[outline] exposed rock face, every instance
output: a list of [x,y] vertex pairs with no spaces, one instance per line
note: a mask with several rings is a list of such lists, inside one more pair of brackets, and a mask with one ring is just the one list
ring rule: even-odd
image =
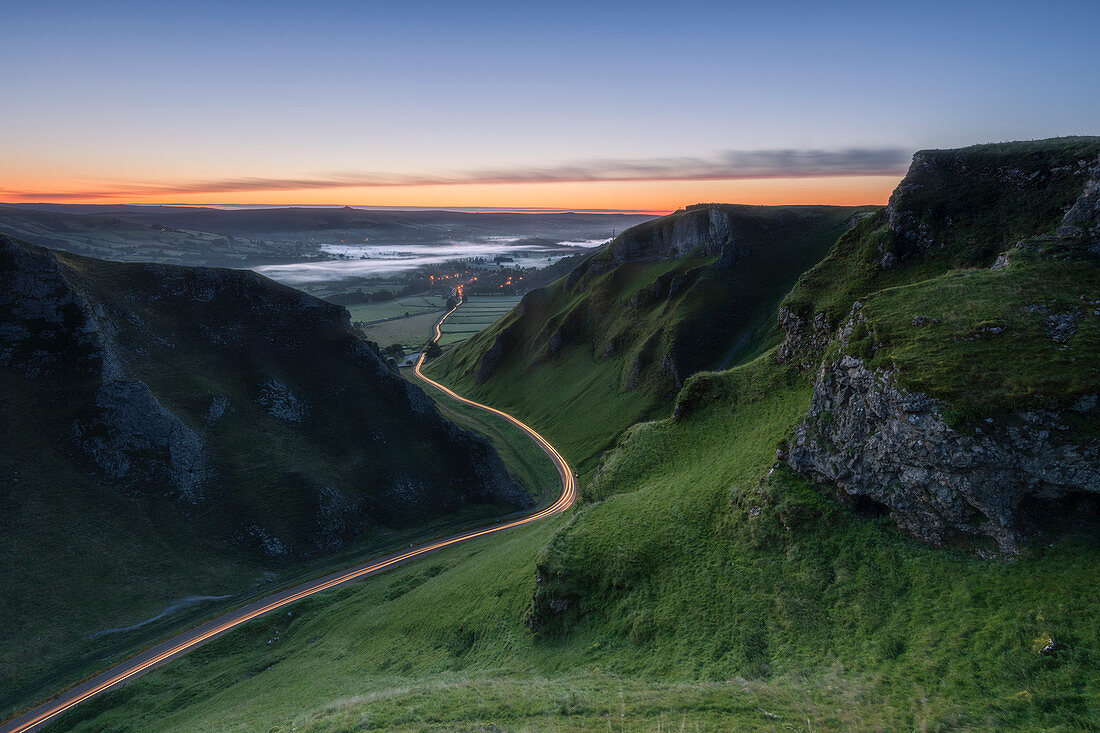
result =
[[1065,215],[1062,222],[1063,226],[1075,227],[1086,232],[1093,238],[1100,238],[1100,160],[1098,160],[1083,188],[1082,193],[1073,206]]
[[811,319],[796,314],[786,307],[780,307],[778,314],[778,324],[785,334],[785,339],[778,349],[777,356],[780,361],[792,364],[804,369],[810,369],[818,363],[820,355],[831,340],[834,329],[823,312],[819,312]]
[[[781,308],[779,325],[787,333],[777,358],[805,369],[816,368],[823,348],[849,308],[850,303],[877,290],[876,281],[881,277],[891,277],[891,287],[903,283],[905,268],[920,264],[927,268],[917,279],[958,266],[1002,268],[1009,262],[1003,251],[1019,240],[1056,234],[1065,237],[1087,236],[1097,241],[1093,251],[1100,253],[1100,166],[1095,139],[1089,143],[1056,140],[1035,142],[1022,153],[1013,146],[988,145],[954,150],[917,151],[906,175],[893,192],[886,207],[871,217],[871,222],[850,239],[842,239],[823,264],[833,265],[831,283],[814,278],[816,268],[803,277],[814,285],[790,295],[800,307]],[[840,303],[806,303],[821,298],[820,292],[851,287],[851,300]]]
[[73,433],[78,443],[99,468],[121,487],[142,493],[150,487],[155,487],[187,504],[196,504],[205,498],[205,490],[216,478],[214,469],[210,466],[203,438],[177,415],[164,408],[142,381],[120,379],[105,382],[97,391],[94,410],[88,419],[74,423]]
[[641,261],[680,258],[691,255],[701,257],[719,256],[714,268],[721,270],[728,268],[749,251],[737,242],[738,222],[728,210],[717,204],[698,204],[688,207],[684,212],[628,229],[611,248],[610,262],[593,262],[589,267],[590,274],[597,274],[625,261]]
[[[937,545],[958,536],[992,536],[1002,551],[1013,552],[1025,531],[1028,517],[1022,506],[1028,498],[1051,499],[1079,492],[1100,493],[1100,441],[1093,440],[1080,444],[1070,441],[1061,415],[1050,412],[1016,413],[1011,421],[983,425],[974,435],[952,429],[941,416],[943,405],[930,398],[899,389],[889,375],[869,370],[860,359],[845,355],[823,366],[815,385],[811,410],[796,432],[796,437],[781,455],[794,470],[839,487],[848,496],[865,498],[886,507],[899,526],[922,540]],[[1096,409],[1096,399],[1079,403],[1078,410]]]
[[692,253],[707,257],[719,254],[733,235],[734,227],[731,216],[718,206],[698,205],[689,208],[684,214],[660,219],[650,224],[637,226],[626,231],[612,249],[613,258],[618,262],[652,259],[680,258]]
[[293,423],[301,423],[309,414],[309,406],[297,398],[287,386],[274,379],[269,379],[261,385],[261,392],[257,400],[260,405],[264,406],[271,415],[282,420]]
[[[1036,209],[1035,219],[1030,222],[1020,219],[1013,210],[1043,198],[1055,201],[1084,190],[1076,204],[1065,216],[1063,225],[1079,225],[1084,222],[1094,222],[1100,200],[1100,166],[1095,159],[1067,159],[1055,142],[1044,151],[1032,155],[1018,154],[992,146],[952,150],[929,150],[916,153],[906,176],[892,194],[886,210],[889,229],[894,238],[889,250],[882,249],[878,265],[884,270],[892,269],[904,261],[935,250],[950,248],[971,237],[984,237],[994,244],[1004,244],[1003,237],[1023,237],[1046,233],[1055,222],[1052,217],[1061,213],[1055,204],[1049,213]],[[982,258],[988,254],[980,249],[968,257]]]
[[[839,242],[823,275],[806,274],[804,289],[790,298],[804,313],[780,308],[779,324],[787,334],[778,358],[806,369],[819,369],[811,410],[781,455],[794,470],[834,486],[845,495],[884,506],[900,527],[925,541],[938,545],[957,536],[990,536],[1002,550],[1011,552],[1026,533],[1038,502],[1100,493],[1100,441],[1070,426],[1095,418],[1096,398],[1083,399],[1071,410],[1014,412],[979,422],[977,427],[954,429],[944,418],[947,404],[899,389],[895,374],[872,371],[852,354],[821,362],[833,337],[844,346],[859,318],[859,299],[884,287],[906,283],[904,267],[921,262],[909,283],[958,267],[986,266],[998,271],[1015,266],[1013,243],[1029,238],[1048,242],[1084,236],[1100,240],[1100,165],[1095,138],[1069,139],[918,153],[884,213],[886,227],[869,225],[854,238]],[[1024,305],[1020,310],[1047,316],[1039,324],[1059,351],[1070,349],[1093,299],[1082,294],[1081,304],[1057,312],[1045,305]],[[984,324],[965,340],[1005,337],[1002,325]],[[927,328],[939,321],[933,316],[913,312],[910,326]],[[853,279],[835,287],[829,277],[838,271]],[[895,270],[884,281],[878,278],[886,270]],[[850,302],[851,316],[842,315]]]
[[905,179],[896,187],[889,200],[886,210],[888,226],[895,239],[905,243],[901,255],[890,252],[883,252],[880,262],[881,269],[890,269],[898,264],[901,258],[907,255],[927,251],[937,243],[931,233],[931,226],[922,216],[923,212],[912,201],[913,195],[923,189],[926,184],[914,181],[924,175],[934,174],[938,168],[953,165],[948,162],[940,161],[932,151],[922,151],[915,154]]
[[88,318],[93,312],[88,303],[65,280],[56,261],[42,250],[24,248],[15,244],[13,240],[0,236],[0,366],[6,366],[29,378],[52,375],[62,370],[71,370],[91,374],[105,368],[104,360],[110,357],[101,338],[102,334]]
[[[504,501],[525,507],[531,502],[487,442],[443,420],[423,390],[390,372],[376,345],[357,338],[345,310],[245,271],[102,262],[53,252],[0,236],[0,368],[24,380],[16,384],[46,407],[52,424],[66,425],[42,437],[67,446],[80,472],[132,495],[168,498],[184,517],[217,515],[221,540],[242,544],[271,557],[293,557],[337,549],[373,525],[456,510],[466,501]],[[39,430],[43,421],[28,415],[29,426]]]

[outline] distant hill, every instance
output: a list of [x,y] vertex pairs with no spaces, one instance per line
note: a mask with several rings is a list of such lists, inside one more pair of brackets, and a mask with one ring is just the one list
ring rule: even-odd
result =
[[177,264],[243,267],[300,261],[322,256],[318,249],[320,244],[377,242],[387,244],[437,244],[447,241],[486,241],[515,240],[518,245],[527,240],[550,244],[555,242],[603,240],[628,227],[654,217],[648,215],[564,213],[473,213],[442,211],[393,211],[346,208],[284,208],[225,210],[199,207],[79,205],[0,205],[0,230],[35,244],[96,257],[126,261],[151,261]]
[[[0,699],[49,665],[43,654],[70,661],[95,630],[124,625],[133,607],[158,609],[181,597],[231,588],[234,594],[255,584],[250,575],[299,563],[360,543],[392,538],[457,511],[494,516],[532,503],[487,442],[442,419],[429,397],[389,368],[374,344],[358,339],[344,310],[248,271],[110,262],[57,252],[0,236],[0,486],[4,538],[0,582],[5,601],[0,617]],[[43,640],[41,644],[15,640],[20,632]]]
[[[774,325],[776,306],[801,272],[816,263],[840,234],[874,209],[867,207],[792,206],[775,207],[704,204],[630,228],[549,287],[529,293],[509,316],[445,356],[431,368],[494,403],[542,414],[558,414],[569,431],[559,436],[566,446],[572,441],[608,445],[627,425],[668,408],[673,397],[689,376],[701,370],[725,368],[751,358],[780,336]],[[585,417],[578,422],[566,411],[584,406]]]
[[244,238],[158,222],[152,216],[131,217],[137,207],[131,207],[125,212],[72,213],[0,206],[0,231],[37,245],[89,256],[130,262],[159,262],[188,265],[244,267],[302,261],[317,256],[317,246],[303,243],[279,242],[258,238]]

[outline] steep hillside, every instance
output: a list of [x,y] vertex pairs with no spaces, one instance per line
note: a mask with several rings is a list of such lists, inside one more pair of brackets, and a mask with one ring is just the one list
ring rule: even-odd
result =
[[989,537],[1001,551],[1012,552],[1035,525],[1096,511],[1094,496],[1100,492],[1100,413],[1095,409],[1100,388],[1100,245],[1097,190],[1100,185],[1100,138],[1073,138],[920,153],[884,211],[844,237],[827,259],[804,276],[781,308],[780,320],[787,333],[779,358],[818,371],[813,407],[786,458],[794,468],[891,514],[899,525],[930,543]]
[[388,369],[376,346],[355,337],[345,310],[244,271],[114,263],[55,252],[0,236],[0,379],[5,401],[0,416],[0,472],[5,538],[0,583],[4,597],[0,698],[32,680],[42,665],[64,665],[90,633],[147,619],[181,597],[218,595],[251,587],[260,571],[287,568],[352,546],[385,542],[460,510],[470,519],[525,507],[531,502],[487,442],[443,420],[426,394]]
[[[658,651],[657,658],[694,659],[699,674],[812,679],[834,669],[899,713],[917,696],[922,704],[889,722],[860,717],[866,727],[1088,728],[1097,724],[1097,578],[1100,566],[1100,140],[1072,139],[919,154],[886,210],[844,237],[823,263],[803,277],[785,304],[785,348],[729,372],[688,380],[670,420],[635,426],[606,459],[586,495],[590,502],[540,557],[530,624],[538,633],[564,638],[598,628]],[[654,531],[672,522],[676,532]]]
[[756,356],[774,336],[774,310],[799,273],[818,261],[837,237],[871,209],[836,207],[759,207],[703,204],[629,229],[558,282],[528,294],[509,316],[441,359],[428,370],[495,404],[511,409],[545,428],[585,471],[594,467],[594,455],[631,424],[666,409],[686,378],[700,370],[726,367]]

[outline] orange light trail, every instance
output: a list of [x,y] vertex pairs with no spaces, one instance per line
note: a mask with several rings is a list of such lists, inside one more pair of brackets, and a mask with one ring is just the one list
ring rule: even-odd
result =
[[[421,369],[427,354],[422,351],[413,371],[418,378],[455,400],[499,416],[522,431],[542,449],[555,465],[562,482],[562,494],[553,504],[535,513],[519,519],[463,533],[425,544],[420,547],[290,589],[237,610],[189,631],[127,661],[58,697],[0,726],[0,733],[27,733],[47,724],[58,716],[94,696],[123,684],[174,658],[191,651],[205,643],[254,619],[331,588],[381,572],[394,566],[460,543],[531,523],[564,511],[573,505],[577,496],[576,479],[567,461],[550,443],[532,428],[505,412],[463,397],[441,384],[423,375]],[[433,343],[441,337],[441,325],[460,305],[456,305],[435,324]]]

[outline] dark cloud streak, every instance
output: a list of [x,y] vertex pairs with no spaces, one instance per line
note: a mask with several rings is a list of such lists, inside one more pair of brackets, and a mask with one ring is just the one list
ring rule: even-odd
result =
[[476,170],[450,174],[424,175],[373,173],[345,173],[307,178],[272,178],[252,177],[167,184],[118,185],[96,190],[46,193],[20,193],[19,197],[86,198],[180,194],[195,194],[324,189],[500,184],[665,181],[742,180],[781,178],[880,176],[904,174],[910,153],[900,148],[848,148],[836,150],[806,149],[785,149],[750,151],[724,151],[711,158],[687,157],[632,160],[596,160],[564,166]]

